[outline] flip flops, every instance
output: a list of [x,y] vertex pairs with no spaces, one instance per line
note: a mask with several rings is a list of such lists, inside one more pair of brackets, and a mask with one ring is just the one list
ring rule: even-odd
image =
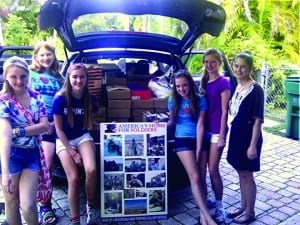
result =
[[248,224],[254,221],[255,220],[256,220],[255,216],[254,214],[250,214],[246,212],[243,212],[243,213],[233,219],[233,223],[234,222],[238,224]]

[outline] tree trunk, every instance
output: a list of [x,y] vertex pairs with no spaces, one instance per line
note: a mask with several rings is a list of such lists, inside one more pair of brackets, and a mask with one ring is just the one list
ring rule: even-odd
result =
[[245,11],[245,15],[248,21],[252,23],[256,23],[255,22],[252,17],[251,14],[251,12],[249,8],[249,0],[244,0],[243,3]]

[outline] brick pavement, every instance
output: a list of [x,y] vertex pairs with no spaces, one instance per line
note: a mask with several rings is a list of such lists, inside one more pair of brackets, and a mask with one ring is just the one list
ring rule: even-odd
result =
[[[300,142],[294,140],[264,132],[264,145],[262,154],[261,171],[255,174],[257,186],[256,217],[258,219],[250,224],[254,225],[295,225],[300,223]],[[155,220],[139,222],[127,222],[117,223],[120,225],[127,225],[131,224],[140,225],[191,225],[198,224],[198,219],[199,215],[189,187],[169,191],[169,220]],[[239,205],[239,198],[240,200],[238,177],[236,173],[225,160],[227,150],[225,149],[220,166],[224,184],[224,208],[228,211]],[[53,197],[53,205],[59,218],[58,225],[63,225],[70,224],[69,215],[69,209],[66,194],[66,182],[55,182]],[[82,225],[86,219],[84,212],[85,197],[83,193],[81,194],[82,204]],[[0,202],[4,200],[0,192]],[[209,211],[213,214],[213,209]]]

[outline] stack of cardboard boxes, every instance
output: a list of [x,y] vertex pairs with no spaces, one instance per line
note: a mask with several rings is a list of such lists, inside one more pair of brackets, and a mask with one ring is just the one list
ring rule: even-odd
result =
[[107,114],[107,121],[127,122],[130,120],[131,112],[131,95],[129,87],[117,85],[113,85],[111,86],[107,86],[107,95],[108,99]]
[[103,83],[104,78],[103,73],[103,69],[100,65],[96,64],[85,64],[86,67],[88,72],[88,86],[89,92],[95,96],[96,96],[98,103],[100,106],[94,118],[94,121],[99,122],[105,122],[106,120],[106,107],[100,104],[102,101]]
[[145,121],[145,114],[150,115],[153,117],[158,117],[158,118],[166,116],[168,111],[167,106],[168,98],[152,98],[148,100],[141,100],[133,99],[132,102],[132,119],[134,122],[138,122],[147,121],[146,119]]
[[153,98],[153,104],[154,112],[157,113],[163,113],[168,112],[168,98]]
[[152,113],[154,112],[153,105],[153,99],[151,98],[147,100],[133,99],[132,102],[132,121],[135,122],[142,122],[143,120],[143,113],[146,111],[148,111]]
[[145,121],[144,114],[152,114],[156,116],[162,115],[168,113],[167,104],[167,98],[153,98],[151,90],[147,88],[149,80],[151,76],[146,74],[148,67],[143,66],[139,74],[133,74],[129,73],[126,75],[114,67],[110,66],[102,67],[98,65],[86,65],[89,73],[89,84],[88,82],[89,89],[92,94],[96,95],[100,106],[96,116],[95,121],[100,122],[109,122],[113,121],[120,122],[141,122]]
[[90,93],[96,96],[98,100],[99,100],[101,93],[103,82],[103,68],[99,65],[89,64],[84,65],[86,66],[88,73],[88,88]]

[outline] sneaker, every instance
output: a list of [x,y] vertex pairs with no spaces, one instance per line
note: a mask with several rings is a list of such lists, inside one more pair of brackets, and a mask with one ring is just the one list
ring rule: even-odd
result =
[[215,219],[216,223],[223,223],[225,221],[226,217],[226,213],[224,209],[222,207],[221,209],[217,208],[215,211]]
[[210,199],[208,199],[207,202],[207,207],[210,208],[215,208],[216,206],[216,202]]
[[43,225],[55,225],[57,223],[57,219],[55,214],[52,208],[51,207],[41,206],[40,205],[39,212],[39,223]]
[[97,215],[96,213],[96,209],[87,205],[86,204],[87,214],[87,225],[95,224],[97,223],[96,221]]

